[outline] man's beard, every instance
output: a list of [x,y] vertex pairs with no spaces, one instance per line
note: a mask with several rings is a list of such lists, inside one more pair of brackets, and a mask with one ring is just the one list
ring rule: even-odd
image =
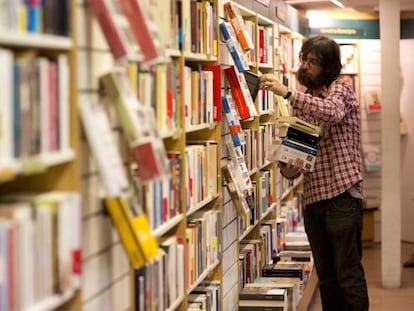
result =
[[325,78],[326,78],[323,73],[319,73],[317,76],[313,77],[307,72],[307,70],[300,68],[297,72],[297,78],[299,82],[299,83],[312,90],[318,89],[323,86],[324,86],[326,81]]

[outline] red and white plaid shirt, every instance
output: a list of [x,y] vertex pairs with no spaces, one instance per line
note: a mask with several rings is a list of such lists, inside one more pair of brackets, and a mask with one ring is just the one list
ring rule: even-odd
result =
[[294,115],[310,123],[323,127],[323,135],[318,144],[318,152],[314,170],[304,174],[304,203],[307,205],[318,201],[332,198],[342,193],[355,185],[362,197],[363,180],[362,175],[361,136],[361,127],[359,106],[354,92],[349,84],[341,79],[337,79],[318,97],[302,92],[296,92],[296,98],[291,103]]

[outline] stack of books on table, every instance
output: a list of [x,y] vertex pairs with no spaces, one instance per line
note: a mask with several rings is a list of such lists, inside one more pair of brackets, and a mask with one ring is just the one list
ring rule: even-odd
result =
[[285,237],[285,250],[296,251],[309,251],[311,250],[309,242],[306,233],[303,231],[293,231],[289,232],[286,232]]
[[318,143],[322,133],[321,127],[311,124],[296,117],[288,116],[280,116],[278,122],[278,132],[279,140],[276,142],[274,155],[268,160],[285,162],[286,164],[290,160],[294,161],[298,158],[304,160],[303,169],[307,171],[312,171],[315,164],[317,153],[317,143]]
[[267,284],[255,284],[258,286],[245,286],[241,291],[239,295],[239,311],[288,311],[288,302],[287,289],[274,287]]

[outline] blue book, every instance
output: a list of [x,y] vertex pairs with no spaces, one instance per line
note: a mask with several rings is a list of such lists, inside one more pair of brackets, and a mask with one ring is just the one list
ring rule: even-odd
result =
[[249,66],[246,60],[245,54],[241,50],[238,41],[233,37],[232,32],[231,26],[229,23],[225,22],[221,22],[219,25],[220,30],[226,43],[227,49],[228,49],[239,72],[243,72],[249,69]]

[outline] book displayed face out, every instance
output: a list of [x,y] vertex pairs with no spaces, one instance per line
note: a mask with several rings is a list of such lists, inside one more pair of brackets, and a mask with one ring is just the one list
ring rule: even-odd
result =
[[255,102],[256,98],[258,94],[260,81],[259,76],[259,75],[254,73],[250,71],[244,71],[243,73],[245,77],[253,102]]

